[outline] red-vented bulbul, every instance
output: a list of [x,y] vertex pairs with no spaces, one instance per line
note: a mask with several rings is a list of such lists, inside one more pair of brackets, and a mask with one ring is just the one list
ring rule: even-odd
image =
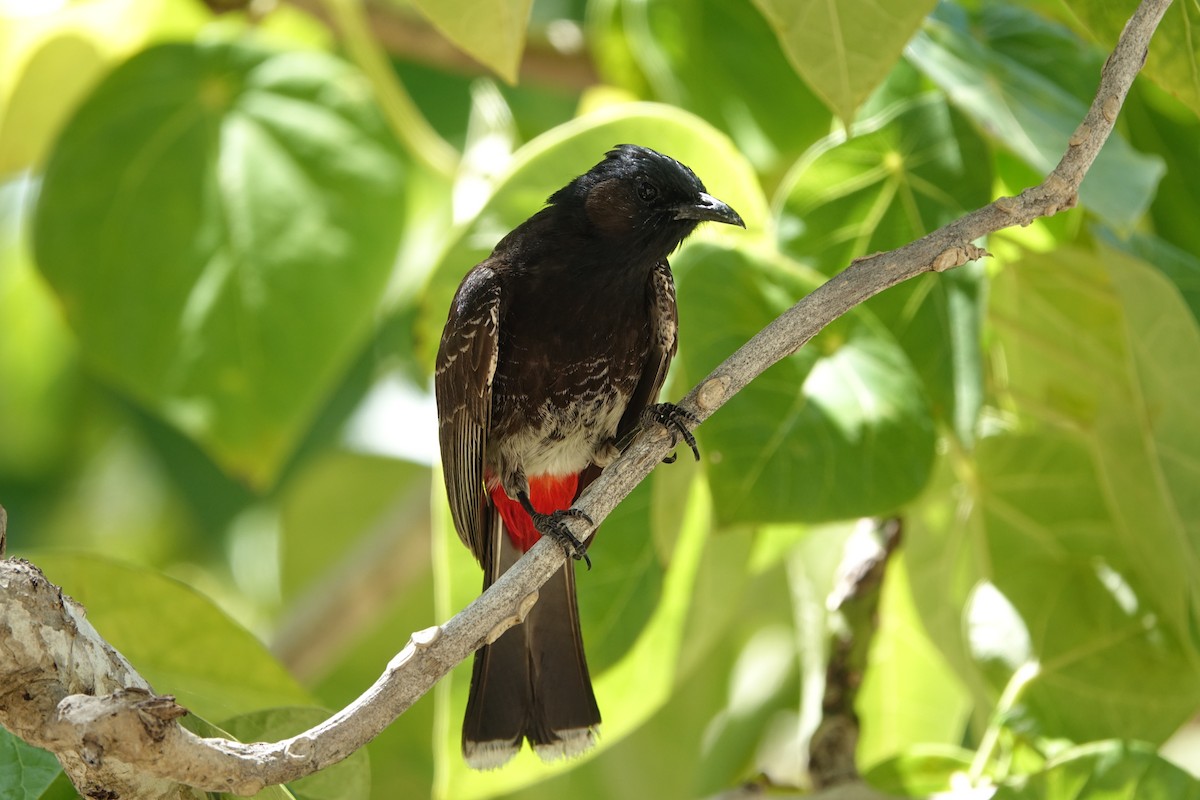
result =
[[[466,274],[453,300],[437,356],[435,381],[442,462],[452,516],[458,534],[483,566],[485,590],[544,534],[554,535],[577,560],[584,550],[562,522],[580,492],[619,452],[618,444],[634,431],[647,411],[694,443],[674,405],[654,405],[676,347],[677,312],[674,287],[667,257],[704,219],[745,226],[734,209],[706,193],[703,183],[682,163],[642,146],[621,145],[608,152],[604,160],[551,196],[545,207],[502,239],[489,257]],[[579,626],[573,566],[569,561],[543,588],[525,621],[476,653],[462,736],[463,755],[470,767],[495,768],[512,758],[525,738],[544,760],[579,754],[593,744],[600,719],[587,668]]]

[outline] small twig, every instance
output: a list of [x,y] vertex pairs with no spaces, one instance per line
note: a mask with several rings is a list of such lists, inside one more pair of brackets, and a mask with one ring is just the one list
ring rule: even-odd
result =
[[855,705],[878,623],[878,609],[886,567],[901,538],[900,521],[892,518],[878,527],[882,538],[877,549],[855,563],[844,565],[844,572],[829,599],[831,608],[839,614],[844,624],[832,636],[827,667],[821,721],[810,740],[808,773],[815,789],[823,789],[851,783],[860,779],[855,758],[860,727]]

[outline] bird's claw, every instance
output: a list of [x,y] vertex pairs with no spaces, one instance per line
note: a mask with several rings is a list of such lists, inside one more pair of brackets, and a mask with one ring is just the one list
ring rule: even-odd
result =
[[563,549],[567,556],[576,560],[583,560],[590,571],[592,564],[588,555],[586,543],[579,540],[570,530],[564,520],[568,518],[580,519],[592,526],[592,519],[583,511],[573,508],[558,510],[548,514],[536,513],[531,515],[535,528],[543,535],[547,535],[554,539]]
[[[700,458],[697,441],[688,425],[698,425],[701,421],[697,415],[673,403],[661,403],[648,406],[642,413],[643,424],[657,424],[667,429],[671,436],[671,448],[675,447],[681,438],[691,449],[697,462]],[[663,463],[674,463],[677,456],[673,453],[663,458]]]

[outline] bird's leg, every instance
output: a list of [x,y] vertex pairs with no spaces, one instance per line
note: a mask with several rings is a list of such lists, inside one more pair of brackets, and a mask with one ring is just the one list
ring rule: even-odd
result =
[[535,511],[526,491],[519,491],[516,498],[530,516],[538,532],[543,535],[548,535],[560,544],[567,556],[576,560],[583,560],[590,571],[592,567],[586,544],[575,537],[564,522],[566,518],[582,519],[590,525],[593,525],[592,519],[583,511],[573,508],[558,510],[545,514]]
[[[680,438],[692,449],[696,462],[700,460],[698,445],[689,425],[698,425],[701,420],[693,413],[673,403],[661,403],[648,406],[641,415],[643,425],[656,424],[666,428],[671,436],[671,448],[675,447]],[[663,459],[663,463],[674,463],[677,456],[673,453]]]

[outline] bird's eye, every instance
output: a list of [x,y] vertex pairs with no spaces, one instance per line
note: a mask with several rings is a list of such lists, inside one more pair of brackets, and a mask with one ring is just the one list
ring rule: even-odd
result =
[[656,187],[651,183],[647,181],[640,181],[637,187],[637,193],[639,198],[644,202],[651,202],[657,197],[658,191]]

